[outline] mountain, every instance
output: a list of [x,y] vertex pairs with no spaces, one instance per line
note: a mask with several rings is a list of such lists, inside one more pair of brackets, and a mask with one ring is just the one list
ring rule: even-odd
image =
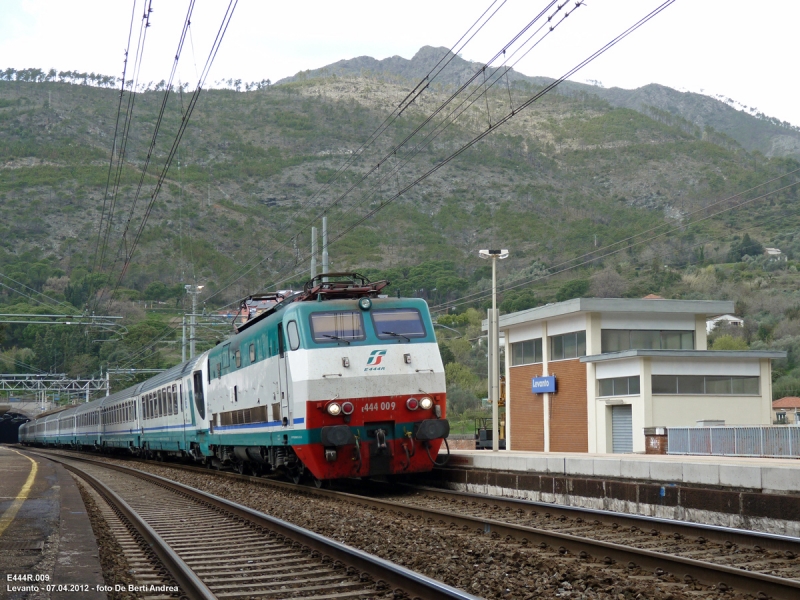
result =
[[[800,160],[800,129],[780,124],[777,119],[761,118],[733,108],[724,102],[701,94],[678,91],[655,83],[632,90],[617,88],[606,88],[568,81],[560,85],[561,92],[568,94],[590,94],[605,100],[612,106],[632,109],[649,115],[654,108],[690,122],[703,130],[708,127],[728,136],[750,152],[757,151],[768,157],[791,157]],[[451,54],[447,48],[424,46],[410,60],[395,56],[380,60],[365,56],[339,61],[318,69],[304,71],[294,76],[280,80],[277,84],[316,78],[335,77],[361,77],[380,78],[389,82],[401,82],[412,85],[421,80],[446,56],[452,59],[450,64],[435,81],[446,86],[455,87],[467,82],[482,65]],[[542,87],[553,82],[551,78],[526,76],[512,69],[508,74],[509,82],[526,81]],[[482,77],[476,84],[482,83]]]
[[[4,313],[78,313],[116,288],[116,301],[98,305],[98,314],[125,315],[123,339],[106,330],[16,325],[0,327],[0,358],[12,369],[36,368],[76,374],[96,373],[100,365],[166,366],[180,359],[179,345],[169,345],[167,358],[142,348],[180,322],[187,302],[185,284],[204,284],[199,304],[208,312],[236,307],[238,299],[261,290],[301,287],[308,276],[311,227],[329,218],[331,268],[392,280],[389,292],[425,297],[438,314],[448,302],[458,310],[445,325],[474,327],[452,345],[453,356],[473,372],[461,385],[477,394],[486,359],[467,341],[482,335],[476,326],[487,303],[492,268],[477,257],[478,248],[510,248],[511,256],[499,264],[500,306],[506,312],[584,294],[731,299],[745,318],[747,343],[797,348],[789,362],[775,368],[787,392],[800,383],[800,234],[800,196],[791,174],[800,164],[779,149],[791,147],[794,133],[710,99],[654,85],[630,92],[565,82],[473,145],[466,147],[500,118],[542,90],[549,81],[510,72],[507,85],[479,97],[480,87],[469,88],[452,106],[429,119],[476,67],[455,56],[447,70],[396,118],[387,118],[446,51],[426,46],[412,60],[356,58],[255,90],[203,90],[159,194],[154,191],[188,102],[187,94],[170,93],[160,119],[164,89],[125,94],[120,124],[130,115],[130,128],[116,132],[118,90],[0,74],[0,303]],[[744,233],[761,245],[780,248],[786,262],[745,253]],[[108,172],[111,148],[125,155],[124,167]],[[221,337],[220,329],[201,328],[204,349]],[[149,149],[158,120],[162,123],[151,154]]]

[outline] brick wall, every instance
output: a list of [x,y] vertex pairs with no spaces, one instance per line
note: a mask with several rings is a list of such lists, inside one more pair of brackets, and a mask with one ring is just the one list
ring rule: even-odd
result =
[[544,445],[543,406],[541,394],[532,394],[531,379],[542,375],[542,364],[513,367],[510,367],[510,397],[507,408],[511,420],[511,437],[510,450],[531,451],[544,451]]
[[557,392],[550,395],[550,452],[588,452],[587,378],[587,366],[577,359],[552,362],[548,364],[549,375],[556,375],[557,383]]

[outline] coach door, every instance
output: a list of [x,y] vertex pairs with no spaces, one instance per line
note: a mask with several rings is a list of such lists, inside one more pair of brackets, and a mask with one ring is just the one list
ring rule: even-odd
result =
[[287,426],[293,426],[290,401],[290,387],[288,373],[288,365],[286,337],[284,331],[283,324],[278,324],[279,365],[279,379],[281,418],[282,423]]

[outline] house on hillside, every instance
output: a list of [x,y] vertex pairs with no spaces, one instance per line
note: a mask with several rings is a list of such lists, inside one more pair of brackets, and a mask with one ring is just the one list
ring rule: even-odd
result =
[[772,393],[771,360],[786,357],[785,351],[708,351],[706,322],[712,317],[734,313],[732,301],[596,298],[579,298],[499,316],[499,330],[505,334],[506,440],[508,450],[606,453],[645,452],[645,427],[692,427],[701,420],[720,420],[729,425],[771,425]]
[[779,261],[787,261],[787,256],[783,254],[780,249],[776,248],[764,247],[764,253],[768,256],[770,260]]
[[707,320],[706,321],[706,328],[707,334],[711,334],[718,325],[728,325],[736,327],[743,327],[744,323],[743,319],[731,314],[726,314],[713,317]]
[[781,398],[773,401],[772,406],[773,417],[772,424],[787,424],[800,425],[800,397],[792,396]]

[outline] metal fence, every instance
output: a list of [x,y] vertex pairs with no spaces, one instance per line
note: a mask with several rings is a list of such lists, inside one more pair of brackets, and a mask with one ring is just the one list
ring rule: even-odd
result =
[[714,455],[760,457],[791,457],[800,458],[800,426],[730,426],[728,427],[700,427],[668,428],[668,454],[681,455]]

